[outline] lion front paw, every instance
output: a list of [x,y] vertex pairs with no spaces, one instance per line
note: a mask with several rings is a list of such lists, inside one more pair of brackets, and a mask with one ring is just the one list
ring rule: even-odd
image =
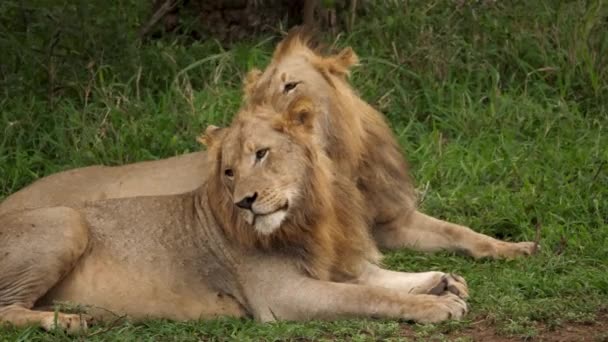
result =
[[428,292],[428,294],[437,295],[442,295],[446,293],[450,293],[455,295],[463,299],[467,299],[469,297],[468,286],[465,279],[459,275],[450,273],[451,274],[443,274],[436,285],[433,286]]
[[435,323],[447,320],[459,320],[468,312],[468,308],[466,302],[458,296],[449,292],[448,292],[441,296],[425,295],[420,295],[425,297],[425,301],[419,308],[413,308],[416,312],[416,317],[414,320],[421,323]]
[[56,329],[64,330],[69,334],[78,334],[86,331],[89,325],[93,322],[93,318],[89,315],[81,314],[49,313],[48,317],[46,317],[41,321],[41,325],[45,330],[50,331]]

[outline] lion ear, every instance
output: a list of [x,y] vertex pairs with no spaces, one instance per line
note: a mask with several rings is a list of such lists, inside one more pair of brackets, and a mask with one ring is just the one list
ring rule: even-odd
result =
[[308,98],[301,98],[297,99],[290,104],[284,116],[283,120],[286,126],[295,128],[297,127],[306,129],[307,131],[312,130],[314,124],[315,112],[314,103]]
[[256,68],[254,68],[248,72],[243,80],[243,87],[244,97],[245,101],[247,101],[252,97],[254,88],[260,78],[262,74],[262,71]]
[[358,57],[351,47],[347,47],[342,50],[337,54],[325,58],[324,63],[328,71],[335,74],[342,76],[348,76],[352,67],[358,65],[359,61]]
[[217,126],[213,125],[208,125],[203,134],[197,138],[197,141],[203,145],[209,147],[211,146],[222,137],[225,131],[225,128],[221,128]]

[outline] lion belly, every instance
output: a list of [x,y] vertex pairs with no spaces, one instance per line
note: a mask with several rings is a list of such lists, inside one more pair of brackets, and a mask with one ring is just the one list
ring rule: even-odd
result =
[[138,265],[137,261],[127,265],[100,253],[91,253],[78,263],[71,273],[37,303],[37,306],[45,306],[57,302],[77,303],[85,306],[86,312],[99,319],[110,320],[126,314],[130,319],[139,320],[149,318],[162,318],[178,320],[186,320],[224,316],[242,317],[246,314],[239,304],[234,298],[212,289],[203,281],[196,276],[186,274],[177,267],[157,266],[146,263]]
[[49,305],[58,300],[93,306],[92,315],[104,318],[110,313],[129,316],[135,319],[150,318],[164,318],[181,320],[225,316],[243,316],[244,312],[237,301],[230,296],[239,295],[234,289],[239,287],[234,277],[235,269],[221,256],[227,249],[223,247],[226,241],[216,235],[214,222],[201,222],[195,208],[195,196],[191,194],[119,199],[101,201],[80,210],[86,220],[89,230],[89,245],[70,273],[38,302],[37,306]]

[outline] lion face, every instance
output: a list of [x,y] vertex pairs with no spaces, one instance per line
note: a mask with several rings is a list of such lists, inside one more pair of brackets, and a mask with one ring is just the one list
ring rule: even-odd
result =
[[267,107],[256,107],[251,109],[231,126],[222,141],[221,150],[221,163],[220,176],[225,189],[237,209],[237,213],[260,234],[267,235],[280,228],[291,212],[297,209],[302,192],[306,185],[307,171],[312,163],[307,143],[313,138],[306,132],[312,129],[309,124],[309,111],[303,110],[302,101],[296,101],[297,106],[291,106],[289,112],[285,115],[278,114]]
[[319,104],[326,103],[331,93],[331,88],[321,72],[311,64],[311,61],[304,55],[296,55],[285,58],[281,63],[272,64],[266,69],[264,73],[258,74],[258,79],[250,75],[248,80],[256,83],[250,88],[252,103],[258,103],[268,99],[278,108],[283,109],[296,98],[300,96],[306,96],[316,99]]
[[[328,117],[332,110],[332,98],[336,97],[336,82],[343,82],[351,67],[358,63],[358,59],[352,48],[346,48],[334,55],[324,56],[309,47],[308,39],[298,31],[294,31],[284,41],[279,44],[274,53],[272,61],[264,71],[254,69],[248,73],[244,83],[244,93],[248,102],[254,104],[269,102],[280,111],[285,109],[296,99],[303,97],[314,99],[316,107],[320,114],[319,118]],[[321,124],[321,128],[327,126]]]

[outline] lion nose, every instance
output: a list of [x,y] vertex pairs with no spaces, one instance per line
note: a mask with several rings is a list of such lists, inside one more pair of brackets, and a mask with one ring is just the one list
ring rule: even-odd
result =
[[257,192],[250,196],[248,196],[246,197],[236,203],[237,206],[241,208],[251,210],[253,204],[257,198],[258,195]]

